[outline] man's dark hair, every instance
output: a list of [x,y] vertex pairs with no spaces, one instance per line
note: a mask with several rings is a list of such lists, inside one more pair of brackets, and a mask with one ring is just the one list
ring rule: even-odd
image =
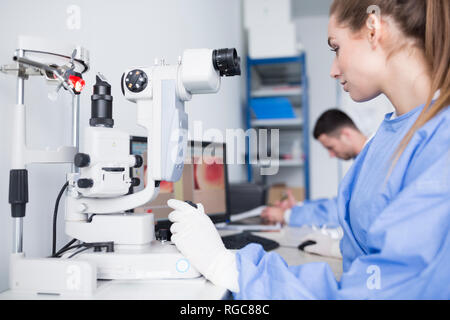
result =
[[337,134],[338,130],[344,127],[349,127],[359,131],[359,130],[354,123],[350,117],[345,113],[338,109],[329,109],[322,114],[318,119],[316,123],[313,131],[313,135],[316,140],[320,135],[325,134],[330,135]]

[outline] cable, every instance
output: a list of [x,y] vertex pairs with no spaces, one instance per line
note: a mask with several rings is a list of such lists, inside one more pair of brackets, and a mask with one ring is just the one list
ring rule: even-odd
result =
[[59,250],[58,253],[55,254],[55,257],[59,257],[64,253],[70,250],[78,248],[84,247],[88,244],[82,243],[84,244],[73,245],[75,246],[70,246],[64,249]]
[[65,251],[65,249],[69,247],[78,240],[74,238],[75,239],[73,239],[64,246],[56,253],[51,257],[58,257],[61,253]]
[[82,252],[92,248],[96,246],[91,245],[77,251],[68,257],[68,259],[69,259],[78,254]]
[[62,196],[65,190],[68,186],[69,182],[67,181],[63,186],[60,191],[56,200],[53,218],[53,238],[52,255],[53,257],[56,253],[56,238],[57,218],[59,203]]
[[[94,247],[101,248],[106,248],[106,252],[114,252],[114,242],[94,242],[92,243],[84,243],[71,246],[68,244],[57,252],[54,256],[55,257],[59,257],[64,253],[73,249],[81,248],[84,247],[88,249],[89,248],[96,248]],[[76,241],[76,239],[75,239],[71,241]],[[81,252],[85,250],[80,251]],[[79,253],[78,251],[77,254]]]

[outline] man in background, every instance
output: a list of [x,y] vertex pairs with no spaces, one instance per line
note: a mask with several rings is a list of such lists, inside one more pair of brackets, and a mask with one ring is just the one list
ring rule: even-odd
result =
[[[320,142],[328,151],[331,158],[335,157],[344,160],[354,159],[362,150],[368,140],[357,127],[349,116],[340,110],[336,109],[330,109],[323,113],[318,119],[315,125],[313,133],[314,138]],[[325,225],[332,226],[338,226],[336,198],[328,199],[322,199],[298,203],[295,199],[290,191],[287,191],[287,199],[279,202],[274,206],[265,208],[260,216],[268,223],[280,223],[287,224],[291,226],[300,226],[305,224],[321,226]]]

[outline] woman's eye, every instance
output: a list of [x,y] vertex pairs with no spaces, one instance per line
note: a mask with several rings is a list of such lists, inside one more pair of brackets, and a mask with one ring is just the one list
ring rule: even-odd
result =
[[336,53],[337,56],[339,49],[338,47],[334,47],[336,48],[331,48],[330,50]]

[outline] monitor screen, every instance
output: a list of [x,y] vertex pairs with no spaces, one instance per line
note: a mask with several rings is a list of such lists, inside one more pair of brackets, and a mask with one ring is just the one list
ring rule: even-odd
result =
[[[226,160],[226,147],[224,143],[201,142],[189,141],[182,176],[177,182],[171,182],[161,181],[159,194],[154,200],[140,207],[134,209],[134,212],[141,213],[146,212],[153,213],[156,222],[162,222],[167,221],[169,213],[173,211],[167,204],[168,199],[190,200],[195,203],[202,203],[205,209],[205,213],[209,215],[214,223],[228,221],[229,216],[227,210],[228,206],[227,201],[228,182]],[[130,145],[132,154],[142,155],[144,162],[140,168],[131,168],[131,176],[139,178],[141,182],[139,186],[131,188],[130,192],[135,193],[143,189],[146,184],[147,156],[147,139],[143,137],[132,136]]]

